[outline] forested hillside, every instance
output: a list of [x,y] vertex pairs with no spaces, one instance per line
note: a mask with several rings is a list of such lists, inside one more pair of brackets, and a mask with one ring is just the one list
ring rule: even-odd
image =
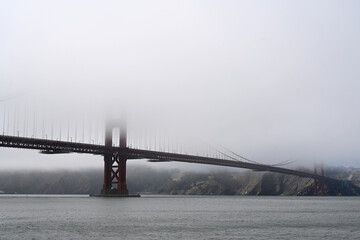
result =
[[[127,182],[129,190],[133,193],[150,194],[159,194],[212,195],[313,195],[313,180],[299,177],[274,173],[246,171],[226,171],[203,173],[185,172],[177,170],[157,170],[152,168],[140,167],[129,167]],[[103,172],[100,168],[95,170],[77,171],[36,171],[26,172],[20,171],[16,172],[0,172],[0,192],[5,193],[34,194],[92,194],[99,193],[102,186],[103,178]],[[355,185],[343,186],[334,185],[326,187],[326,192],[330,195],[360,195],[360,169],[344,168],[340,168],[330,168],[326,169],[326,175],[334,178],[348,180],[352,181]]]

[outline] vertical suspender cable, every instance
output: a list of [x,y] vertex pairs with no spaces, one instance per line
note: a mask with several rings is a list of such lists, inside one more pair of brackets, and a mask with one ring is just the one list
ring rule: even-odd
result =
[[26,134],[26,105],[24,105],[24,124],[23,133],[23,137],[26,137],[25,132]]
[[103,128],[103,120],[100,126],[100,136],[99,145],[101,145],[102,144],[103,136],[104,129]]
[[13,136],[15,136],[16,124],[16,105],[14,108],[14,125],[13,132]]
[[75,142],[77,142],[77,121],[75,118]]
[[55,140],[53,138],[53,116],[51,116],[51,140]]
[[28,128],[29,114],[26,109],[26,121],[25,132],[25,136],[28,137]]
[[59,121],[60,119],[59,123],[60,127],[59,139],[61,142],[61,137],[62,133],[61,135],[62,131],[62,122],[60,117]]
[[20,115],[20,109],[18,109],[17,112],[17,122],[16,120],[17,124],[17,135],[19,138],[19,129]]
[[36,136],[36,111],[34,107],[34,115],[33,130],[33,138],[37,137]]
[[9,130],[10,124],[10,114],[9,107],[8,105],[7,112],[7,119],[8,117],[7,126],[7,135],[11,134],[9,132],[10,128]]
[[5,126],[6,112],[6,105],[4,105],[4,110],[3,123],[3,135],[5,135]]
[[82,143],[84,143],[84,138],[85,126],[85,122],[84,118],[85,118],[83,115],[82,124]]
[[95,144],[99,143],[98,142],[98,120],[96,120],[95,123]]
[[68,127],[67,136],[67,140],[69,143],[69,137],[70,127],[70,123],[68,119],[68,125],[67,123]]
[[45,136],[45,114],[43,113],[42,129],[42,137],[44,140]]
[[91,145],[91,122],[89,122],[89,142]]

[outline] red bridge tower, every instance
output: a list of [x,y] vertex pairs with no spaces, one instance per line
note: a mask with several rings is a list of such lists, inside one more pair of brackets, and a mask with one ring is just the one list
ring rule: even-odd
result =
[[[126,168],[127,156],[123,156],[116,153],[108,153],[104,155],[104,182],[103,187],[101,191],[101,195],[116,196],[128,196],[128,191],[126,183]],[[119,126],[118,125],[120,131],[119,142],[119,148],[127,148],[127,140],[126,123],[122,120]],[[112,123],[107,125],[105,132],[105,147],[112,147],[113,141],[113,130],[118,127]]]

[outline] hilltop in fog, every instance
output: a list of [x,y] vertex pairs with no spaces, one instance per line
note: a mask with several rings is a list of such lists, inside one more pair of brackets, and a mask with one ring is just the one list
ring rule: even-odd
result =
[[[205,173],[184,172],[179,170],[156,170],[152,168],[142,167],[129,167],[127,183],[130,193],[153,194],[190,195],[313,195],[313,180],[299,177],[274,173],[245,171],[241,172],[233,170]],[[99,193],[102,186],[103,177],[103,173],[101,169],[96,170],[74,171],[66,171],[0,172],[0,190],[4,193],[35,194],[92,194]],[[349,180],[353,182],[354,186],[337,186],[333,185],[326,188],[327,195],[360,195],[360,169],[344,168],[329,168],[325,170],[327,176],[339,179]]]

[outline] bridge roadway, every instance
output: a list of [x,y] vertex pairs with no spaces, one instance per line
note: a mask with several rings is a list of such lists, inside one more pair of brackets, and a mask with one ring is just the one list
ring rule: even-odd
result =
[[204,164],[249,169],[257,171],[262,171],[275,172],[309,178],[317,179],[321,181],[329,181],[333,182],[338,180],[314,174],[314,173],[295,170],[267,165],[250,163],[238,161],[229,160],[207,157],[173,153],[154,151],[128,148],[112,147],[105,147],[104,145],[100,145],[61,141],[29,138],[1,135],[0,138],[0,147],[19,148],[39,150],[43,153],[48,154],[73,153],[82,153],[99,155],[110,154],[116,154],[125,156],[129,159],[147,159],[160,162],[172,161],[181,162]]

